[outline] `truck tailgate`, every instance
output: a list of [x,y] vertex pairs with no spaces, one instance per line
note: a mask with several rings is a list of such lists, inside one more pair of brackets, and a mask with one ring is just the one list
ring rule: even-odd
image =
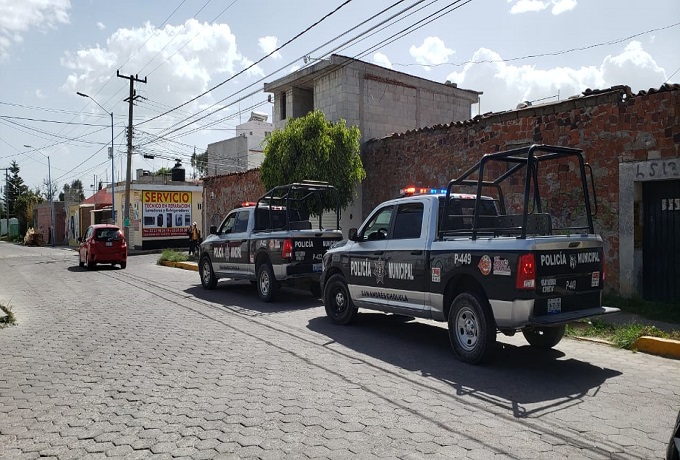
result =
[[551,323],[550,317],[557,314],[561,317],[575,317],[592,316],[595,309],[601,309],[601,296],[604,279],[604,258],[603,249],[601,244],[584,247],[546,250],[540,249],[536,251],[536,298],[533,315],[537,322]]

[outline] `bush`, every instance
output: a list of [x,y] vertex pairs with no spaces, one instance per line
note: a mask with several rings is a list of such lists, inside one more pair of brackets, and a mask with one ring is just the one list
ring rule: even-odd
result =
[[170,249],[165,249],[161,254],[159,258],[157,263],[160,264],[165,261],[172,262],[186,262],[189,258],[187,254],[182,252],[178,252],[174,250]]

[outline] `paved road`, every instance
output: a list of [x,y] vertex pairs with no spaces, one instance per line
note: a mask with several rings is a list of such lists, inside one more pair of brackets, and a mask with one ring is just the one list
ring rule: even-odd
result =
[[190,458],[520,458],[661,458],[680,400],[680,362],[567,339],[550,352],[531,351],[519,337],[501,337],[501,345],[488,365],[475,367],[458,363],[450,353],[445,328],[433,323],[401,320],[392,316],[364,313],[353,327],[334,326],[326,320],[320,303],[304,292],[289,290],[274,304],[261,303],[248,283],[227,283],[208,293],[199,286],[197,273],[154,265],[157,255],[132,256],[126,270],[103,268],[92,272],[78,268],[75,253],[61,248],[27,248],[0,242],[0,302],[11,307],[20,324],[0,331],[0,458]]

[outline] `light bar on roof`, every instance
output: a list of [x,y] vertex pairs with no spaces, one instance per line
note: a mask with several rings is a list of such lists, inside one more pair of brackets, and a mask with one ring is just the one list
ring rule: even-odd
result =
[[442,194],[446,194],[447,190],[443,189],[427,187],[419,187],[411,186],[405,187],[400,189],[400,196],[409,196],[431,194],[429,195]]

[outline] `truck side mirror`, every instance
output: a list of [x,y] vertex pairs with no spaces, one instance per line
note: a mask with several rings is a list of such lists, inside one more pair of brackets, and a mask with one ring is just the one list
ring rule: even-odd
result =
[[357,228],[350,228],[349,230],[348,239],[352,241],[357,241]]
[[217,232],[217,227],[215,225],[211,225],[213,226],[210,226],[209,231],[210,234],[216,234]]

